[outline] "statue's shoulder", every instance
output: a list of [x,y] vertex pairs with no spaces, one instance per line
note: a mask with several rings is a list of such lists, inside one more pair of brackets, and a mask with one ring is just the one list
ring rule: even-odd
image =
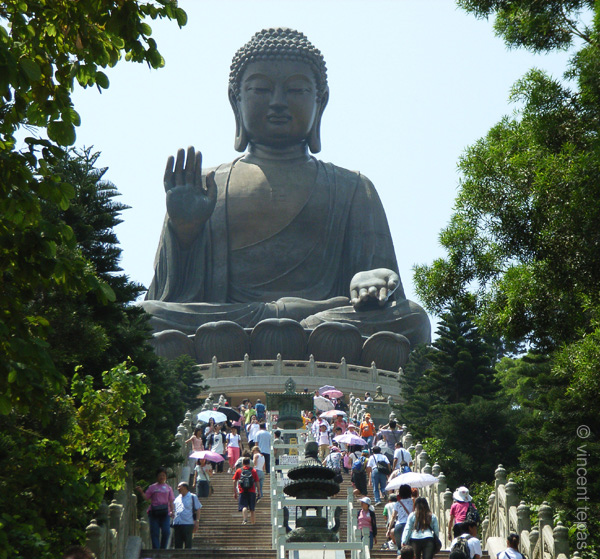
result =
[[347,169],[336,165],[332,163],[329,163],[317,160],[319,164],[325,167],[329,173],[336,177],[338,184],[353,188],[361,188],[367,190],[374,190],[374,185],[362,172]]

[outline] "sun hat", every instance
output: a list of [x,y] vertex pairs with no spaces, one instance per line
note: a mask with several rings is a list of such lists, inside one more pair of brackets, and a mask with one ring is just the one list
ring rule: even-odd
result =
[[368,497],[364,497],[359,500],[359,501],[364,503],[368,505],[371,505],[371,499]]
[[462,486],[456,489],[456,490],[453,494],[453,499],[457,501],[464,502],[468,502],[472,501],[472,498],[469,493],[469,489],[464,486]]
[[184,487],[189,488],[188,483],[184,481],[180,481],[177,486],[177,488],[178,488],[182,486],[186,486]]
[[363,449],[362,451],[362,455],[363,454],[369,455],[369,450],[367,449]]

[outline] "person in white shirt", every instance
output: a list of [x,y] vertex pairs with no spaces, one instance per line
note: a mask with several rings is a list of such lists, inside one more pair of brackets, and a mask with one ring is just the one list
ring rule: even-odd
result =
[[265,461],[265,474],[268,475],[270,474],[271,433],[266,430],[266,426],[263,421],[260,425],[259,430],[256,436],[256,444],[259,448],[261,453],[264,457]]
[[214,433],[209,436],[207,443],[209,450],[218,454],[222,456],[224,460],[216,464],[216,472],[218,473],[223,472],[223,466],[225,458],[226,458],[227,448],[225,436],[221,431],[221,427],[218,423],[214,428]]
[[181,481],[177,487],[179,494],[174,501],[174,516],[173,520],[174,536],[174,545],[175,549],[180,549],[184,547],[187,549],[192,549],[192,541],[193,533],[197,531],[199,519],[199,511],[202,506],[195,494],[189,492],[188,483]]
[[228,433],[226,438],[227,442],[227,450],[229,463],[229,467],[228,474],[233,472],[233,468],[240,456],[240,436],[238,433],[238,427],[233,426],[230,433]]
[[367,463],[367,473],[369,477],[369,484],[373,486],[373,489],[375,500],[374,506],[381,504],[381,499],[386,497],[385,489],[387,482],[387,475],[380,471],[378,465],[383,462],[387,464],[388,469],[392,469],[390,467],[389,461],[385,455],[381,454],[381,449],[375,445],[372,450],[373,453]]
[[518,550],[519,543],[520,539],[518,534],[514,533],[510,533],[507,539],[507,549],[497,554],[497,559],[524,559],[522,554]]
[[403,474],[401,464],[405,463],[407,467],[411,470],[413,462],[412,457],[409,451],[403,448],[402,442],[398,442],[395,446],[393,466],[392,469],[394,470],[399,469]]
[[466,540],[469,550],[470,555],[469,559],[481,559],[482,553],[481,543],[477,536],[477,523],[473,522],[463,522],[461,524],[463,533],[459,536],[453,539],[450,545],[451,554],[456,544],[461,540]]
[[329,448],[332,442],[331,435],[327,429],[327,425],[321,424],[316,440],[318,447],[318,457],[321,462],[325,459],[329,452]]
[[260,429],[260,425],[256,416],[252,416],[251,420],[247,427],[247,433],[249,446],[251,450],[256,443],[256,437]]

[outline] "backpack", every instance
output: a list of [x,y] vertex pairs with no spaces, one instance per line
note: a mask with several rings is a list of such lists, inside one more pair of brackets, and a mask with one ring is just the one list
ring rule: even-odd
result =
[[362,456],[355,461],[354,462],[352,466],[352,471],[354,472],[361,473],[365,471],[366,469],[366,459]]
[[386,476],[388,476],[391,474],[391,470],[390,466],[388,462],[384,460],[379,460],[381,461],[377,461],[377,465],[376,467],[378,472]]
[[472,503],[470,501],[467,511],[466,516],[464,522],[474,522],[478,524],[479,524],[480,520],[480,515],[479,513]]
[[470,536],[465,537],[459,537],[456,543],[451,547],[450,552],[449,559],[470,559],[470,550],[468,544],[468,540]]
[[243,492],[248,492],[254,487],[255,481],[252,475],[252,469],[242,469],[241,473],[241,477],[239,483],[239,485]]

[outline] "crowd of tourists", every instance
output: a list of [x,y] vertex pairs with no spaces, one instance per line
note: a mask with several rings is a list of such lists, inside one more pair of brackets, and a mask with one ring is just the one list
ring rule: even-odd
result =
[[[342,483],[345,475],[350,477],[354,495],[358,502],[357,525],[369,538],[369,548],[377,546],[378,522],[382,527],[378,532],[385,535],[381,548],[394,552],[403,559],[431,559],[441,547],[439,523],[426,498],[419,495],[419,489],[394,479],[413,470],[413,458],[409,450],[403,447],[403,431],[394,419],[377,428],[368,412],[360,420],[348,417],[341,400],[335,402],[335,408],[325,413],[313,409],[302,413],[307,437],[317,442],[319,458],[323,465],[334,470],[337,482]],[[259,400],[254,404],[245,399],[239,407],[239,416],[236,420],[219,423],[212,421],[197,427],[187,441],[191,446],[192,454],[208,450],[213,458],[193,459],[192,491],[186,480],[178,483],[176,499],[166,480],[166,470],[158,469],[156,482],[143,491],[141,487],[135,488],[149,503],[148,514],[153,548],[166,548],[172,524],[175,548],[191,548],[193,533],[197,530],[202,506],[200,500],[211,496],[211,476],[224,471],[223,463],[228,462],[228,473],[232,474],[233,496],[242,515],[242,526],[255,524],[255,509],[263,494],[263,483],[270,471],[271,449],[273,445],[277,464],[277,445],[282,442],[280,431],[269,432],[266,427],[266,406]],[[454,491],[448,526],[449,559],[481,559],[482,549],[478,534],[479,515],[467,487],[460,487]],[[506,550],[498,555],[498,559],[524,559],[518,551],[519,539],[515,533],[508,537]],[[242,453],[241,432],[246,432],[248,446]],[[367,494],[372,488],[373,502]]]

